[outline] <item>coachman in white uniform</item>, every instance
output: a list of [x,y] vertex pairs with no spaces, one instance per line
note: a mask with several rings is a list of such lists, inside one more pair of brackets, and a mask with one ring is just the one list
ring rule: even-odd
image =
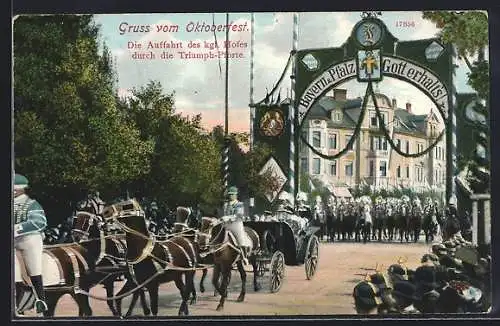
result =
[[30,198],[25,192],[28,186],[28,182],[27,178],[19,174],[15,174],[14,189],[14,217],[15,221],[14,232],[14,245],[15,249],[21,255],[32,284],[37,299],[35,303],[36,313],[42,313],[48,310],[45,301],[45,296],[42,277],[42,264],[43,242],[42,233],[47,225],[46,217],[43,209],[39,203],[35,200]]
[[236,187],[233,186],[228,189],[227,195],[229,196],[229,200],[224,203],[223,210],[223,215],[222,219],[225,223],[226,229],[232,232],[236,239],[240,248],[241,253],[243,262],[247,266],[249,263],[247,257],[251,249],[252,245],[251,241],[248,237],[244,229],[243,218],[244,220],[244,204],[237,199],[238,191]]

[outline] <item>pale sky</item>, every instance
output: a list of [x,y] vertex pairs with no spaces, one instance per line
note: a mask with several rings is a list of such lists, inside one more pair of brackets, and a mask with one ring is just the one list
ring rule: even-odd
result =
[[[194,53],[206,52],[208,49],[190,49],[186,48],[190,40],[202,44],[214,41],[214,32],[187,32],[186,28],[190,23],[225,24],[225,14],[219,13],[173,14],[129,14],[95,15],[95,22],[101,25],[101,41],[105,41],[113,54],[118,72],[118,85],[120,94],[127,95],[131,88],[143,86],[150,80],[159,80],[167,93],[175,91],[176,109],[184,114],[202,114],[202,124],[207,128],[224,122],[224,79],[225,59],[180,59],[177,51],[190,51]],[[260,101],[280,77],[292,48],[292,13],[255,13],[255,35],[254,56],[255,78],[254,102]],[[229,21],[237,25],[247,26],[247,31],[230,32],[230,40],[246,43],[248,47],[238,50],[244,57],[229,59],[229,131],[249,131],[250,47],[250,13],[231,13]],[[360,12],[331,12],[313,13],[300,13],[298,49],[332,47],[339,47],[347,40],[356,22],[361,19]],[[421,18],[421,12],[383,12],[381,18],[394,36],[400,40],[426,39],[434,37],[437,31],[433,24]],[[379,85],[379,91],[398,101],[398,106],[403,108],[407,101],[411,102],[413,111],[418,114],[428,113],[433,104],[426,96],[410,84],[391,78],[385,78]],[[157,58],[153,60],[142,60],[132,59],[132,55],[136,50],[127,48],[128,42],[137,42],[147,46],[149,41],[171,43],[183,42],[184,49],[153,49]],[[474,91],[466,84],[466,74],[468,70],[462,61],[456,75],[458,92],[470,92]],[[339,87],[348,89],[348,97],[363,96],[366,85],[360,84],[353,80]],[[150,26],[150,32],[119,32],[121,24]],[[178,32],[157,32],[157,26],[178,25]],[[282,99],[290,89],[289,72],[282,86]],[[396,27],[396,21],[407,21],[414,22],[415,27]],[[160,54],[166,50],[176,55],[174,59],[159,59]],[[217,32],[217,42],[225,41],[225,32]]]

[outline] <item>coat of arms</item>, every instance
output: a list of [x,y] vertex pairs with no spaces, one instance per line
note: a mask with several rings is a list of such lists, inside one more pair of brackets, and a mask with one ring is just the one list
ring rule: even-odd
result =
[[281,135],[284,129],[284,120],[283,115],[281,111],[276,109],[274,109],[266,112],[262,117],[260,121],[260,129],[261,133],[265,136],[274,137]]

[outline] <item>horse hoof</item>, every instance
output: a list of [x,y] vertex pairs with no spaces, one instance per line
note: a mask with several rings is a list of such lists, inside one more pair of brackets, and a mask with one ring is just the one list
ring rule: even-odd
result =
[[219,304],[216,309],[216,311],[222,311],[224,307],[223,305]]
[[147,316],[151,315],[151,311],[149,309],[144,312],[145,314],[145,316]]
[[254,291],[257,292],[261,290],[261,286],[254,286]]
[[243,302],[244,300],[244,296],[242,296],[240,295],[237,299],[236,301],[239,302]]
[[196,304],[197,300],[196,298],[192,298],[190,301],[190,305]]
[[205,292],[205,288],[201,286],[200,288],[200,292],[203,293]]

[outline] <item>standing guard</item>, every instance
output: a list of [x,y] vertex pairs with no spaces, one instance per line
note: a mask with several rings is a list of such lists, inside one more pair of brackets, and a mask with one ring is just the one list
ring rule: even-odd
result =
[[229,201],[225,202],[223,208],[223,215],[222,219],[225,223],[226,229],[232,232],[235,236],[239,246],[243,262],[246,266],[249,264],[247,256],[251,249],[252,244],[248,238],[244,229],[243,218],[244,220],[244,204],[237,199],[238,193],[238,189],[233,186],[228,189],[227,195],[229,196]]
[[47,312],[47,306],[45,302],[45,296],[42,275],[42,265],[43,243],[42,233],[47,225],[46,217],[43,209],[37,201],[31,198],[26,194],[26,190],[29,185],[27,178],[19,174],[15,174],[14,187],[14,216],[15,220],[14,231],[14,246],[17,253],[19,253],[23,263],[30,278],[36,299],[35,304],[36,311],[38,314]]
[[306,194],[304,192],[300,192],[297,194],[296,201],[296,206],[297,204],[296,212],[300,217],[305,218],[309,221],[311,221],[312,217],[312,213],[310,207],[306,203],[308,199]]

